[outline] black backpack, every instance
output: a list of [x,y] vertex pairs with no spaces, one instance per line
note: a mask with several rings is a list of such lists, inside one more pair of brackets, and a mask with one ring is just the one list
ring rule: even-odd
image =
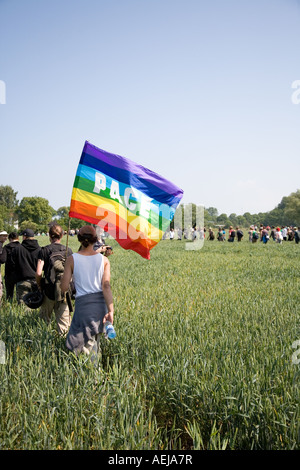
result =
[[61,293],[60,282],[63,275],[66,258],[66,247],[62,245],[56,245],[55,249],[51,249],[48,258],[48,267],[46,272],[45,270],[45,277],[43,285],[43,289],[47,297],[52,300],[63,301],[65,296]]
[[59,246],[59,250],[52,251],[49,256],[49,261],[48,270],[46,276],[45,276],[47,280],[50,284],[54,285],[61,280],[64,270],[64,268],[66,260],[66,247],[65,247],[61,245],[57,245]]

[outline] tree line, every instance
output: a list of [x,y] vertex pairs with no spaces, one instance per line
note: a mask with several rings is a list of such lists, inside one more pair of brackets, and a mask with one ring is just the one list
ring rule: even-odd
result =
[[229,228],[230,226],[249,227],[253,225],[256,226],[262,225],[267,226],[300,226],[300,190],[295,191],[288,196],[282,198],[281,202],[273,209],[267,212],[261,212],[254,214],[247,212],[242,215],[238,215],[232,212],[230,215],[222,214],[218,215],[215,208],[210,208],[206,209],[207,213],[203,215],[205,220],[213,220],[214,225],[215,224],[225,225],[225,228]]
[[[218,225],[223,226],[228,229],[230,226],[237,227],[243,227],[258,226],[262,225],[267,226],[300,226],[300,189],[287,196],[282,198],[281,202],[273,209],[267,212],[261,212],[254,214],[247,212],[242,215],[238,215],[234,213],[229,214],[223,213],[219,214],[217,208],[213,207],[204,208],[204,226]],[[192,203],[192,223],[197,225],[196,211],[198,206]],[[182,210],[182,215],[183,227],[184,225],[184,207],[183,205],[176,210]],[[174,224],[171,224],[171,228],[174,228]]]
[[[64,230],[68,229],[69,215],[69,207],[63,206],[56,210],[50,205],[48,200],[44,198],[36,196],[22,198],[20,202],[17,198],[17,193],[10,185],[0,185],[0,230],[5,230],[8,232],[15,231],[16,227],[21,231],[26,228],[30,228],[36,233],[47,233],[49,230],[49,222],[55,220],[61,225]],[[82,227],[82,220],[76,219],[71,219],[71,228],[74,229]]]
[[[17,225],[19,230],[30,228],[36,233],[47,233],[49,229],[49,222],[55,220],[61,225],[64,230],[68,230],[69,218],[69,206],[61,206],[56,210],[51,207],[48,200],[37,196],[25,197],[19,202],[17,198],[17,192],[9,185],[0,185],[0,229],[9,232],[15,230]],[[281,202],[272,210],[268,212],[253,214],[247,212],[242,215],[238,215],[234,213],[228,215],[224,213],[219,214],[217,208],[212,207],[204,208],[204,226],[217,225],[221,225],[228,229],[231,226],[248,227],[252,225],[287,226],[300,226],[300,189],[292,193],[288,196],[282,198]],[[74,229],[82,227],[82,220],[73,218],[70,221],[70,228]],[[192,220],[196,221],[196,216],[197,206],[192,203]],[[184,214],[184,206],[179,208]]]

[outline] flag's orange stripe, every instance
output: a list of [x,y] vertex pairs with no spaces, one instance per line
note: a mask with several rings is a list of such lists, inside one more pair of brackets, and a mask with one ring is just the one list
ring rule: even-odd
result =
[[95,207],[97,218],[97,210],[98,208],[102,210],[107,209],[115,214],[120,216],[122,219],[127,220],[129,224],[133,226],[137,223],[141,224],[143,228],[139,228],[140,231],[151,235],[146,237],[159,241],[162,237],[164,232],[158,228],[156,224],[152,224],[147,218],[142,216],[138,216],[125,207],[121,204],[115,200],[110,199],[101,196],[97,194],[92,194],[83,190],[77,188],[73,188],[72,196],[70,201],[75,201],[79,202],[84,203],[90,206]]
[[130,224],[118,215],[104,208],[103,213],[104,211],[103,217],[96,214],[98,207],[78,201],[72,200],[70,208],[70,217],[76,217],[104,227],[104,226],[108,225],[108,231],[118,242],[122,246],[126,241],[135,244],[139,243],[149,250],[153,248],[160,241],[158,240],[148,238],[144,233],[136,229]]

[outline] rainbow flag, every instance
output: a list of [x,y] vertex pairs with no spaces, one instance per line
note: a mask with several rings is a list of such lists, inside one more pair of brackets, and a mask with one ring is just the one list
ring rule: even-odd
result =
[[164,233],[168,228],[174,216],[175,211],[183,195],[183,191],[174,184],[150,170],[128,159],[118,155],[109,153],[98,148],[86,141],[82,152],[73,187],[69,216],[81,219],[101,227],[113,237],[125,249],[133,250],[146,259],[150,259],[150,251],[161,239]]

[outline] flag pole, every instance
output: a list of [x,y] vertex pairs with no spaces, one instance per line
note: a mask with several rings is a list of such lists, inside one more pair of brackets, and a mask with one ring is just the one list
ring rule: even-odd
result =
[[[69,291],[66,291],[64,295],[64,298],[68,305],[70,314],[72,311],[73,313],[73,308],[71,300]],[[70,226],[70,215],[68,221],[67,237],[66,244],[66,248],[65,259],[67,259],[68,253],[69,238]]]
[[70,224],[70,217],[69,215],[68,222],[67,234],[66,247],[66,257],[67,259],[67,255],[69,240]]

